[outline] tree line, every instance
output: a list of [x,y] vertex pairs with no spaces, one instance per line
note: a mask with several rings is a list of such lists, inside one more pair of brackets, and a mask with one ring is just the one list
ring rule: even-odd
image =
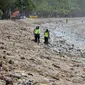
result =
[[85,0],[9,0],[3,1],[5,0],[0,0],[0,10],[1,10],[6,13],[10,11],[10,10],[14,10],[16,8],[20,10],[20,11],[24,10],[26,13],[31,14],[35,14],[41,17],[55,17],[53,16],[57,17],[61,16],[65,17],[70,16],[68,17],[73,16],[73,17],[78,16],[85,16]]

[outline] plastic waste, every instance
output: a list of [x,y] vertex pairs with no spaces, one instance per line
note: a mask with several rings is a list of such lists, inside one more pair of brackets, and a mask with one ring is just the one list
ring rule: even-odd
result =
[[20,78],[17,84],[18,85],[22,85],[22,82]]

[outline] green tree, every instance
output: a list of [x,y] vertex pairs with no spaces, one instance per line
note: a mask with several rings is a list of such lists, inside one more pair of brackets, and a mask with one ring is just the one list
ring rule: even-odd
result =
[[85,0],[78,0],[77,2],[79,6],[80,9],[85,11]]
[[16,2],[16,0],[9,0],[3,1],[5,0],[0,0],[0,9],[6,9],[12,4]]
[[39,0],[33,0],[33,2],[34,2],[36,6],[36,10],[39,11],[39,10],[44,11],[42,10],[49,12],[47,11],[53,12],[57,12],[65,14],[68,14],[70,12],[71,8],[71,0],[43,0],[37,1]]
[[31,0],[17,0],[16,4],[15,2],[15,7],[19,8],[20,10],[24,10],[23,9],[27,11],[29,11],[34,10],[32,9],[36,7],[35,6]]

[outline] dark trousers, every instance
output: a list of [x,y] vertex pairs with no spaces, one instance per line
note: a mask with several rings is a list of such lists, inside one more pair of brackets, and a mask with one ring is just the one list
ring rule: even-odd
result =
[[48,37],[44,37],[44,43],[47,44],[48,44]]
[[40,35],[39,34],[35,34],[35,42],[39,43],[40,41]]

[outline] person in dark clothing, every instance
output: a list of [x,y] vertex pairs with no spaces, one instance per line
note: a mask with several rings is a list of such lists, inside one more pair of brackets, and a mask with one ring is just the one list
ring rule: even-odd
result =
[[34,30],[34,32],[35,42],[39,43],[40,41],[40,29],[38,25]]
[[47,28],[46,31],[44,33],[44,43],[47,44],[48,44],[49,34],[49,30]]
[[0,12],[0,19],[2,19],[3,13],[1,9]]

